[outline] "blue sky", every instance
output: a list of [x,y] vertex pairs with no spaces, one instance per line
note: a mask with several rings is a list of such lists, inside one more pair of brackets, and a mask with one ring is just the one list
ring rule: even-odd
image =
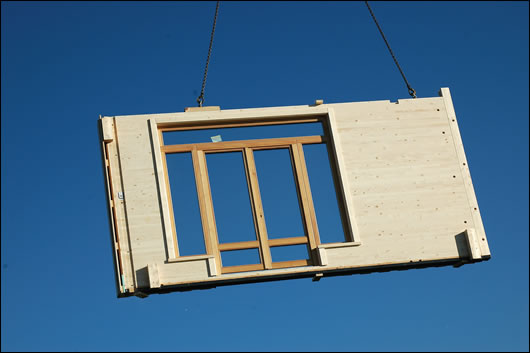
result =
[[[411,85],[420,97],[435,97],[440,87],[450,88],[492,256],[490,261],[471,265],[329,278],[316,282],[306,279],[220,287],[215,289],[120,299],[116,298],[106,202],[97,128],[97,116],[178,112],[195,105],[201,86],[215,2],[1,2],[1,351],[141,351],[243,351],[248,350],[333,351],[529,351],[528,222],[528,127],[529,47],[528,2],[374,2],[370,3]],[[330,103],[408,98],[407,90],[363,2],[221,2],[204,103],[229,109],[311,104],[318,98]]]

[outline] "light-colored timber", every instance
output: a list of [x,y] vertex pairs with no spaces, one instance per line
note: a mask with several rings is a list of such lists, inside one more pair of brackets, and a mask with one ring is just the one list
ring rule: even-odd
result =
[[256,229],[260,244],[261,256],[263,263],[265,269],[272,269],[272,262],[270,250],[267,244],[268,238],[264,217],[264,213],[258,184],[257,173],[253,153],[251,149],[245,146],[244,151],[245,161],[247,173],[247,182],[249,186],[249,193],[252,200],[254,220],[255,218]]
[[[300,106],[224,110],[206,107],[179,113],[100,117],[100,138],[118,297],[150,294],[270,280],[297,278],[320,278],[337,275],[433,266],[459,265],[487,260],[491,256],[449,89],[441,88],[439,97],[328,104]],[[240,150],[243,154],[257,237],[255,241],[219,244],[205,154]],[[262,217],[261,195],[253,157],[254,150],[289,147],[306,234],[286,234],[282,239],[267,239],[267,222]],[[179,234],[175,228],[173,205],[179,202],[178,197],[172,198],[165,160],[166,153],[190,152],[192,156],[203,234],[207,254],[178,256]],[[312,190],[319,185],[310,185],[303,153],[303,144],[325,143],[328,149],[345,235],[344,242],[321,244],[318,218],[314,210]],[[164,145],[162,133],[167,131],[291,124],[318,121],[323,123],[325,135],[174,145]],[[260,248],[261,263],[252,265],[222,266],[221,252]],[[270,247],[309,244],[308,259],[274,263],[270,256]]]

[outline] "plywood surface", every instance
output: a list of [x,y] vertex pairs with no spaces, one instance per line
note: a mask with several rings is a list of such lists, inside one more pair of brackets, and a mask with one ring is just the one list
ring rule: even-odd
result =
[[[125,200],[118,200],[117,218],[120,248],[127,260],[123,266],[126,280],[132,291],[160,284],[161,287],[178,284],[201,283],[238,279],[331,270],[407,264],[425,261],[445,261],[452,263],[459,259],[478,261],[488,259],[490,253],[450,95],[448,89],[442,89],[442,97],[400,100],[396,102],[384,101],[326,104],[315,106],[305,106],[193,112],[113,117],[116,139],[110,142],[110,136],[104,135],[109,147],[113,192],[122,191]],[[158,138],[154,138],[153,129],[163,126],[211,122],[219,123],[278,118],[305,118],[324,115],[331,124],[333,150],[339,165],[338,173],[344,187],[343,191],[349,218],[349,226],[355,242],[350,246],[323,246],[321,250],[325,265],[257,271],[253,272],[221,274],[217,253],[206,259],[171,262],[176,245],[172,236],[167,194],[163,186],[161,148]],[[468,234],[474,234],[475,243],[473,253],[466,242]],[[217,245],[208,243],[209,251],[217,250]],[[213,228],[212,220],[208,218],[206,229]],[[158,278],[149,278],[149,268]],[[207,242],[215,242],[215,238],[210,235]],[[207,207],[203,205],[204,214],[208,214]],[[210,270],[212,263],[216,269]]]

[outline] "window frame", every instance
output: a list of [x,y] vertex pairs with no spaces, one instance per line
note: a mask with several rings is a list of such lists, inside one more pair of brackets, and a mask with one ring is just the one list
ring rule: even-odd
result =
[[[282,116],[262,118],[222,119],[215,121],[160,122],[155,119],[150,120],[154,156],[163,213],[168,262],[215,258],[216,272],[220,274],[318,265],[318,247],[347,245],[349,243],[359,243],[359,237],[353,222],[351,202],[344,177],[340,172],[342,162],[341,155],[337,151],[338,137],[334,125],[332,112],[299,116]],[[206,159],[206,153],[226,152],[241,151],[245,170],[257,240],[245,242],[220,244],[218,239]],[[289,148],[305,235],[306,236],[277,239],[268,239],[254,160],[253,150]],[[205,246],[206,255],[179,256],[178,245],[166,159],[166,153],[191,152]],[[303,150],[303,144],[324,143],[327,150],[345,238],[343,242],[321,244],[316,217]],[[164,145],[162,132],[219,128],[245,127],[299,123],[320,122],[323,128],[323,136],[308,136],[198,143],[175,145]],[[260,265],[221,266],[220,251],[241,250],[243,249],[258,249],[260,256]],[[307,244],[309,248],[309,260],[300,260],[272,262],[270,248],[277,246],[299,245]]]

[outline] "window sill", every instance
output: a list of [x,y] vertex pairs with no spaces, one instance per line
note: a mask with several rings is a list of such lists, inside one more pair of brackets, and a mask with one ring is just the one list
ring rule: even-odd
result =
[[327,250],[330,249],[341,248],[356,247],[361,245],[361,242],[344,242],[342,243],[337,243],[321,244],[317,246],[317,251],[319,259],[320,265],[321,266],[326,266],[330,263],[328,261]]
[[206,254],[204,255],[182,256],[182,257],[175,258],[171,258],[167,259],[166,263],[173,263],[184,262],[200,260],[204,260],[216,258],[212,255],[208,255]]
[[318,248],[327,249],[345,247],[353,247],[360,246],[361,244],[361,242],[344,242],[342,243],[332,243],[322,244],[318,245]]

